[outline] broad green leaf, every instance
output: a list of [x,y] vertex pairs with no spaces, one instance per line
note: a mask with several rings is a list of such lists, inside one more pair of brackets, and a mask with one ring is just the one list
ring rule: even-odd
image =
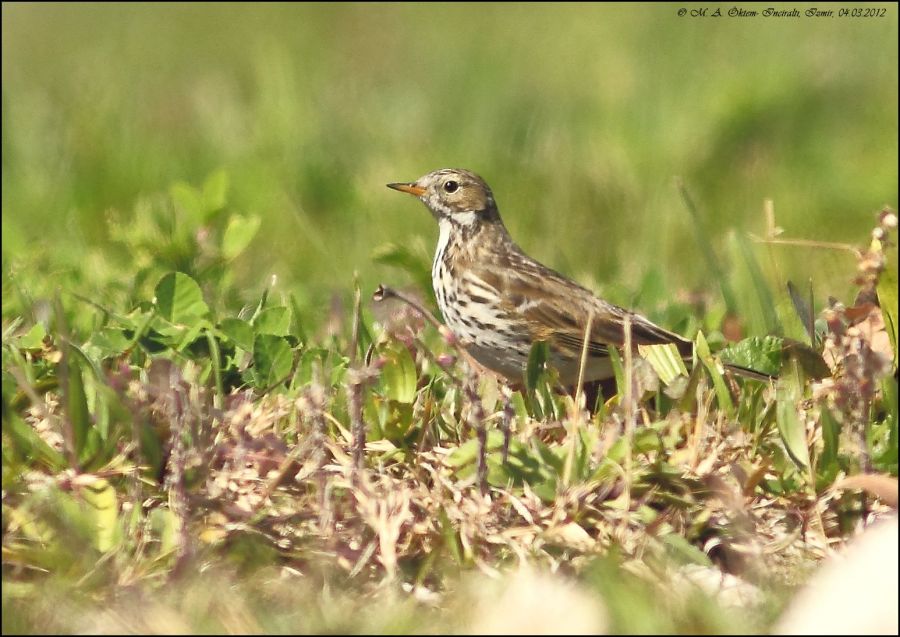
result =
[[19,336],[18,346],[23,349],[41,349],[43,345],[43,340],[46,335],[46,331],[42,323],[38,322],[26,333],[20,337]]
[[558,488],[558,481],[554,475],[545,480],[536,484],[530,485],[533,491],[543,502],[548,503],[554,502],[557,498]]
[[[458,468],[474,462],[477,458],[479,445],[477,438],[472,438],[457,447],[445,458],[445,462],[448,466]],[[486,447],[489,452],[501,449],[503,444],[503,436],[502,432],[493,429],[487,432],[487,436]]]
[[458,446],[444,459],[444,463],[448,466],[456,468],[463,467],[475,461],[478,453],[478,442],[476,438],[471,438],[464,443]]
[[119,354],[129,349],[132,343],[132,338],[127,335],[124,330],[110,327],[106,327],[94,333],[91,337],[89,342],[93,346],[99,349],[104,356],[111,356]]
[[220,331],[234,344],[248,352],[253,350],[254,333],[251,325],[246,321],[236,318],[227,318],[222,320],[219,326]]
[[170,272],[162,277],[155,288],[156,306],[160,316],[174,324],[190,324],[209,315],[209,309],[203,298],[202,292],[198,284],[189,275],[179,272]]
[[176,206],[182,210],[190,219],[194,225],[199,225],[203,220],[205,213],[205,205],[200,192],[188,184],[183,182],[177,182],[171,186],[169,191],[172,199]]
[[[184,325],[175,325],[159,315],[153,315],[150,321],[145,336],[140,343],[152,351],[160,351],[161,349],[176,348],[182,341],[189,328]],[[153,347],[154,343],[157,347]]]
[[401,402],[393,400],[387,400],[381,399],[382,407],[380,418],[380,423],[383,435],[386,439],[402,445],[403,443],[403,438],[407,435],[414,423],[412,402]]
[[[637,454],[653,452],[662,450],[663,445],[659,432],[651,428],[644,427],[638,429],[634,432],[634,436],[632,444],[632,451]],[[627,442],[625,437],[619,437],[610,447],[606,457],[612,461],[620,464],[624,459],[627,451]]]
[[207,177],[204,183],[202,197],[204,216],[208,218],[211,214],[220,210],[225,207],[228,188],[228,178],[227,173],[223,170],[218,170]]
[[415,400],[417,381],[417,375],[415,363],[410,353],[405,347],[398,345],[386,351],[387,361],[381,371],[382,385],[387,397],[401,403],[411,403]]
[[252,215],[247,217],[237,214],[233,214],[229,219],[228,223],[225,229],[222,241],[222,254],[226,259],[230,259],[234,258],[243,252],[250,243],[257,233],[261,223],[260,216]]
[[262,334],[255,337],[253,350],[254,377],[258,388],[267,388],[285,379],[291,371],[293,359],[290,346],[284,338],[274,335]]
[[731,344],[719,352],[719,357],[725,362],[775,377],[780,371],[782,366],[782,352],[784,339],[776,336],[767,336],[763,337],[755,336],[744,339],[737,343]]
[[533,448],[544,463],[553,468],[555,475],[562,475],[565,464],[566,449],[561,447],[551,447],[545,444],[538,439],[535,439],[532,444]]
[[[326,348],[314,347],[310,347],[301,351],[292,384],[293,388],[305,385],[313,381],[316,376],[316,373],[321,371],[330,352]],[[324,380],[319,372],[318,382],[323,382]]]
[[258,314],[253,321],[253,329],[256,334],[269,334],[279,336],[285,336],[289,335],[291,319],[291,313],[290,308],[283,306],[275,306],[271,307],[267,307]]

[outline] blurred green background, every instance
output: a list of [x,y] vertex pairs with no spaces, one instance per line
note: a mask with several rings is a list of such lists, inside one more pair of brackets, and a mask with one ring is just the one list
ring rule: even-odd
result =
[[[393,241],[430,260],[437,230],[424,206],[383,187],[388,182],[413,179],[433,169],[450,166],[471,168],[491,183],[508,228],[527,252],[622,303],[633,302],[646,274],[656,272],[669,291],[703,291],[714,287],[698,247],[698,236],[674,184],[680,175],[696,201],[705,225],[699,234],[721,256],[729,231],[764,233],[763,200],[773,198],[778,224],[792,237],[864,244],[878,209],[897,200],[897,7],[888,4],[886,18],[680,18],[675,5],[271,4],[68,5],[2,4],[2,234],[4,290],[13,282],[38,298],[56,285],[73,286],[101,301],[112,281],[127,286],[135,271],[103,260],[112,215],[128,224],[178,180],[197,185],[222,168],[229,178],[228,208],[262,218],[260,232],[233,264],[238,288],[254,299],[275,273],[279,290],[293,292],[308,309],[323,308],[332,292],[349,295],[356,270],[365,294],[380,282],[403,286],[413,280],[411,274],[373,262],[373,251]],[[812,278],[818,293],[838,295],[849,291],[854,259],[839,252],[775,246],[780,276],[802,281]],[[17,312],[13,301],[4,302],[4,317]]]

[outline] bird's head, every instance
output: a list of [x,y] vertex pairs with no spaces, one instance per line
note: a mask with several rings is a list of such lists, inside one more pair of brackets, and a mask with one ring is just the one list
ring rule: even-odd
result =
[[387,184],[390,188],[416,196],[426,205],[438,221],[449,221],[455,225],[470,226],[485,222],[491,222],[499,219],[495,202],[491,190],[482,178],[468,170],[447,168],[428,173],[414,182]]

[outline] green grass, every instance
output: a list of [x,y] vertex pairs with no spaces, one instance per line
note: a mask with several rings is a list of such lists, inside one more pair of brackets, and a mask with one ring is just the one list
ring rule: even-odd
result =
[[[897,200],[897,11],[889,5],[885,19],[689,19],[676,16],[677,6],[476,5],[4,5],[2,10],[3,632],[141,631],[463,631],[526,615],[528,594],[577,600],[560,614],[617,632],[766,631],[828,544],[850,536],[859,521],[886,510],[877,498],[834,488],[842,477],[868,471],[897,477],[896,333],[896,234],[880,211]],[[471,168],[489,180],[511,233],[529,254],[696,341],[698,360],[692,372],[663,387],[643,359],[617,358],[618,387],[634,377],[640,406],[617,395],[588,416],[554,387],[535,347],[522,393],[470,373],[436,331],[399,300],[371,301],[379,282],[427,300],[435,224],[422,206],[383,187],[445,165]],[[683,578],[725,572],[755,591],[739,610]],[[720,359],[781,374],[770,384],[721,372]],[[785,237],[821,244],[764,244],[767,198]],[[857,291],[877,289],[881,309],[856,300]],[[535,566],[539,575],[511,574],[521,562]],[[876,225],[891,240],[869,245]],[[862,257],[825,243],[850,244]]]

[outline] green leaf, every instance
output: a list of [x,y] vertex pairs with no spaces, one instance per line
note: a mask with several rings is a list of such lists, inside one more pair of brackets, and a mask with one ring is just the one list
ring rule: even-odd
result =
[[530,350],[525,372],[525,385],[529,393],[533,392],[537,385],[546,363],[549,359],[549,344],[545,341],[536,341],[532,346]]
[[90,515],[95,525],[94,544],[99,551],[105,552],[113,548],[118,534],[118,507],[115,489],[106,479],[83,475],[79,477],[81,484],[81,494],[83,499],[89,506]]
[[205,207],[203,199],[200,192],[188,184],[183,182],[177,182],[170,187],[170,195],[175,205],[185,213],[195,225],[199,225],[203,219],[205,211]]
[[763,337],[755,336],[743,339],[739,342],[728,346],[719,352],[719,357],[725,362],[775,377],[780,371],[782,366],[782,355],[784,339],[777,336],[767,336]]
[[[310,347],[302,350],[300,354],[292,385],[296,387],[305,385],[313,381],[315,377],[315,370],[322,370],[328,357],[330,352],[327,348],[315,347]],[[319,381],[323,380],[320,376]]]
[[245,250],[257,233],[261,223],[261,217],[253,215],[247,217],[237,214],[233,214],[229,219],[223,235],[222,244],[222,253],[225,259],[233,259]]
[[639,352],[650,364],[663,383],[667,386],[679,376],[688,376],[688,372],[683,359],[674,343],[655,345],[639,345]]
[[840,469],[838,455],[841,426],[826,405],[822,405],[820,412],[820,425],[822,433],[823,450],[817,462],[816,491],[821,491],[832,484]]
[[[879,470],[896,475],[897,470],[900,442],[900,430],[898,430],[898,383],[896,377],[892,376],[883,377],[881,384],[884,414],[883,425],[886,434],[882,447],[882,451],[876,455],[874,465]],[[873,426],[871,434],[875,434],[876,427]]]
[[293,359],[290,346],[284,338],[274,335],[262,334],[255,337],[253,348],[254,377],[258,388],[267,388],[285,379],[291,371]]
[[402,446],[404,437],[407,435],[414,423],[412,401],[406,402],[401,402],[393,400],[389,400],[385,401],[382,399],[381,419],[380,424],[384,438]]
[[283,306],[273,306],[263,310],[257,315],[253,321],[253,329],[256,334],[269,334],[279,336],[285,336],[289,335],[291,319],[291,312],[290,308]]
[[540,392],[541,387],[546,389],[548,369],[547,364],[549,357],[549,345],[543,341],[537,341],[532,344],[524,371],[525,390],[524,395],[530,416],[537,419],[543,419],[552,409],[552,404],[548,404],[544,399],[546,392]]
[[699,212],[683,183],[679,179],[678,186],[684,204],[692,218],[690,226],[696,233],[696,245],[704,259],[711,278],[718,283],[729,314],[735,314],[737,309],[734,293],[712,248],[713,243],[710,233],[706,227],[705,221]]
[[[632,443],[632,453],[639,454],[660,451],[664,448],[659,432],[651,428],[640,428],[635,431]],[[606,458],[616,463],[620,463],[624,460],[627,450],[627,441],[624,437],[620,437],[611,445],[607,453]]]
[[611,347],[609,350],[610,360],[613,370],[616,383],[617,393],[621,395],[624,394],[626,384],[625,381],[625,377],[624,362],[617,348]]
[[252,326],[246,321],[236,318],[227,318],[222,320],[219,326],[219,330],[233,343],[242,349],[249,352],[253,350],[254,334]]
[[791,280],[787,282],[787,288],[794,308],[804,328],[809,339],[809,344],[815,346],[816,342],[815,327],[815,318],[812,309],[812,281],[810,281],[809,303],[805,300],[800,292]]
[[894,369],[898,366],[898,348],[898,307],[898,285],[897,250],[896,245],[886,257],[887,266],[880,276],[877,286],[877,293],[882,312],[885,328],[889,335],[894,353]]
[[201,319],[190,325],[185,331],[180,340],[176,345],[175,350],[180,352],[195,342],[198,338],[201,332],[206,329],[210,329],[211,325],[205,319]]
[[398,344],[385,352],[387,361],[381,371],[382,386],[388,398],[402,403],[411,403],[415,400],[417,385],[417,375],[415,363],[407,348]]
[[213,404],[216,409],[221,409],[226,394],[224,389],[222,373],[222,366],[224,363],[220,346],[215,330],[208,328],[204,333],[209,350],[210,356],[210,363],[216,390],[213,396]]
[[18,346],[23,349],[41,349],[43,345],[43,340],[46,335],[46,331],[42,323],[38,322],[26,333],[19,337]]
[[440,533],[443,539],[444,544],[457,564],[462,565],[464,560],[462,547],[456,527],[450,519],[444,507],[440,507],[438,518]]
[[91,337],[89,343],[100,350],[104,357],[117,355],[127,350],[131,345],[132,339],[121,329],[106,327],[94,333]]
[[228,178],[227,173],[223,170],[218,170],[207,177],[204,183],[202,196],[204,217],[207,217],[225,207],[228,188]]
[[782,334],[782,327],[779,322],[772,293],[764,276],[753,249],[745,235],[733,232],[730,237],[730,246],[735,262],[736,288],[745,292],[736,297],[741,314],[749,319],[751,330],[758,334]]
[[73,441],[75,454],[80,460],[85,449],[91,423],[87,402],[79,357],[74,355],[73,348],[68,346],[66,360],[66,402],[67,408],[66,415],[72,428]]
[[448,466],[455,468],[460,468],[468,465],[474,462],[478,453],[478,442],[476,438],[471,438],[464,443],[458,446],[445,458],[444,463]]
[[820,353],[811,347],[801,342],[786,338],[785,337],[783,345],[783,360],[791,360],[796,361],[802,371],[809,377],[819,380],[831,376],[831,372],[827,364]]
[[151,479],[155,480],[161,473],[166,457],[163,442],[160,438],[159,432],[155,429],[153,424],[145,422],[143,423],[137,423],[143,464],[149,467],[145,475]]
[[662,542],[666,548],[668,554],[676,564],[695,564],[705,566],[712,566],[713,563],[707,554],[692,544],[683,536],[673,533],[669,533],[662,538]]
[[790,456],[799,467],[804,468],[810,467],[809,451],[806,438],[806,428],[798,413],[798,404],[802,394],[802,387],[797,366],[792,362],[787,373],[782,375],[776,383],[776,421],[781,437]]
[[172,323],[185,325],[193,323],[209,314],[209,309],[203,298],[202,292],[198,284],[189,275],[179,272],[170,272],[162,277],[155,288],[156,305],[159,315]]
[[48,445],[37,433],[34,428],[21,419],[16,412],[11,412],[8,418],[4,413],[3,424],[3,431],[9,433],[11,441],[19,460],[29,462],[39,462],[52,471],[59,471],[68,466],[65,458],[57,451]]
[[300,305],[294,293],[289,294],[290,306],[292,310],[292,334],[302,342],[308,341],[300,319],[303,313],[301,311]]
[[729,419],[733,419],[735,414],[735,407],[729,390],[714,358],[711,353],[707,342],[702,332],[698,332],[695,341],[695,347],[698,358],[702,361],[711,378],[716,392],[719,408],[724,410]]
[[165,555],[174,551],[177,547],[177,543],[179,522],[176,516],[171,509],[158,507],[151,510],[148,517],[153,535],[159,538],[159,555]]

